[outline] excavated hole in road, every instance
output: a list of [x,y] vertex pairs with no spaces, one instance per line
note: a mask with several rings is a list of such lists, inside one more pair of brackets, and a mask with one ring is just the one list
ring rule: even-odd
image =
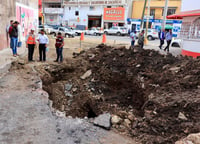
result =
[[[43,82],[43,89],[49,93],[49,99],[53,101],[53,107],[61,111],[65,111],[67,116],[78,117],[85,118],[83,117],[93,118],[105,112],[116,113],[121,110],[125,110],[130,106],[138,111],[138,114],[143,115],[141,108],[145,102],[145,98],[142,90],[136,82],[130,81],[124,76],[114,75],[105,81],[108,82],[103,81],[91,82],[91,78],[86,80],[81,80],[78,71],[81,71],[77,67],[75,68],[71,66],[62,66],[62,68],[58,68],[57,66],[51,65],[47,67],[49,68],[45,68],[46,74],[41,77]],[[70,91],[67,91],[67,95],[71,95],[66,97],[66,84],[71,85]]]

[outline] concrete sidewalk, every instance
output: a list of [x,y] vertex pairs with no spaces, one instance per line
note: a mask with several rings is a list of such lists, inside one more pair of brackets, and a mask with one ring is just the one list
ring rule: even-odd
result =
[[20,57],[24,57],[26,54],[26,49],[24,43],[21,48],[18,48],[18,52],[19,56],[17,57],[13,57],[12,53],[12,49],[11,48],[7,48],[0,51],[0,74],[5,73],[10,67],[12,62],[16,60]]

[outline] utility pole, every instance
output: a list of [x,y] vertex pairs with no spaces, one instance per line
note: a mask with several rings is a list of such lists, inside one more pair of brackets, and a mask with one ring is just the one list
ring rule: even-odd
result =
[[147,37],[148,33],[149,20],[150,16],[150,4],[151,0],[148,0],[148,5],[147,18],[146,25],[145,38],[145,42],[147,45],[148,41]]
[[147,0],[145,0],[144,5],[143,11],[141,19],[141,22],[140,29],[143,30],[144,24],[144,16],[146,8]]
[[167,14],[168,10],[168,1],[170,0],[165,0],[165,4],[164,11],[163,19],[162,28],[165,29],[166,21]]
[[44,4],[44,0],[42,0],[42,4],[43,14],[43,28],[45,32],[45,26],[44,28],[45,20],[45,11]]

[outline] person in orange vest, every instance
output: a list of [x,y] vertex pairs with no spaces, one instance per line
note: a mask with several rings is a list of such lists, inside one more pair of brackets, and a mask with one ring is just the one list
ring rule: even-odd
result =
[[58,61],[63,62],[63,53],[64,39],[59,31],[57,38],[56,39],[55,48],[56,46],[57,59],[53,62],[60,62]]
[[34,33],[35,30],[33,29],[31,29],[31,33],[30,31],[29,35],[27,35],[26,40],[26,48],[28,48],[28,60],[29,62],[33,61],[34,48],[35,48],[36,43],[36,39]]

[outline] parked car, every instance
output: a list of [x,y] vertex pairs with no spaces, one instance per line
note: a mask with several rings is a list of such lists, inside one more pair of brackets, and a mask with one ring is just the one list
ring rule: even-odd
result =
[[121,27],[117,26],[119,27],[111,27],[110,29],[106,29],[104,30],[104,34],[109,35],[109,34],[112,35],[116,35],[120,36],[123,35],[127,35],[128,33],[127,29],[125,27]]
[[60,33],[61,31],[61,33],[63,37],[75,37],[75,32],[73,30],[65,28],[66,27],[60,27],[57,29],[53,29],[52,34],[55,36],[57,36],[59,31]]
[[75,35],[80,36],[82,34],[80,33],[85,33],[87,31],[77,28],[72,28],[72,29],[75,33]]
[[171,46],[174,47],[181,47],[182,40],[177,38],[176,38],[172,41]]
[[103,34],[103,30],[102,32],[101,28],[96,28],[94,27],[90,29],[85,32],[85,34],[90,35],[98,36],[97,35],[101,36]]
[[43,27],[43,25],[39,25],[38,28],[38,32],[39,32],[43,29],[44,29],[46,34],[50,34],[53,28],[45,24]]
[[[148,29],[147,35],[147,39],[150,41],[153,40],[158,39],[158,32],[154,29]],[[138,39],[140,31],[138,31],[136,35]],[[144,30],[145,30],[145,29],[144,28]]]

